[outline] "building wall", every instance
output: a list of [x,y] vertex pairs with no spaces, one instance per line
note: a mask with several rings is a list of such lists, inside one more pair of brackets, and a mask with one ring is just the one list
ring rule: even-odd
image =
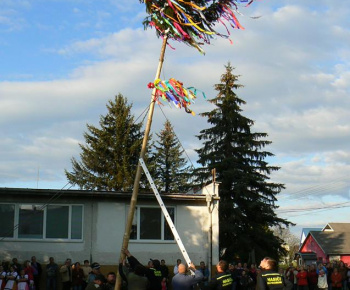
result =
[[[48,263],[49,257],[53,256],[58,264],[63,264],[66,258],[72,258],[73,261],[82,261],[85,259],[90,259],[91,232],[89,229],[92,221],[91,206],[89,203],[75,202],[77,204],[84,204],[83,225],[83,241],[67,241],[56,239],[55,241],[22,239],[5,239],[0,242],[0,254],[3,260],[10,261],[14,257],[18,258],[19,262],[22,262],[26,260],[30,260],[31,256],[36,256],[39,262]],[[34,203],[32,199],[26,198],[19,201],[8,201],[11,202],[24,204],[25,203],[41,204],[41,201],[35,200]],[[63,204],[74,204],[74,202],[70,200],[66,200]],[[62,204],[62,201],[58,202],[54,204]]]
[[350,255],[344,255],[342,256],[341,256],[340,260],[344,262],[345,264],[350,265]]
[[[92,240],[96,240],[93,256],[94,260],[98,259],[106,261],[107,264],[113,264],[119,260],[119,256],[128,208],[127,204],[110,204],[100,203],[97,218],[95,235]],[[176,205],[171,202],[168,206],[176,206],[176,228],[185,247],[192,261],[198,265],[201,260],[208,262],[210,244],[208,240],[209,219],[207,206],[196,206]],[[165,259],[169,265],[175,264],[178,258],[183,258],[176,242],[152,241],[152,242],[129,240],[129,251],[142,262],[146,264],[150,258],[155,259]],[[212,245],[215,257],[213,263],[218,262],[218,241],[217,236],[218,232],[217,211],[214,211],[214,244]],[[148,206],[152,205],[157,206],[155,203],[138,202],[138,206]],[[113,222],[106,225],[108,220]]]
[[315,252],[319,261],[320,257],[324,263],[325,262],[327,261],[327,257],[326,255],[316,241],[310,234],[306,239],[306,240],[303,247],[300,250],[300,252],[304,253],[311,252]]
[[[209,216],[207,207],[199,206],[177,206],[176,223],[176,227],[185,248],[191,260],[197,265],[198,265],[200,261],[205,261],[208,265],[209,257],[209,252],[210,244],[208,240]],[[163,259],[170,265],[175,265],[178,258],[182,259],[184,261],[183,257],[176,242],[174,241],[170,243],[154,242],[142,242],[129,240],[129,251],[143,263],[147,263],[150,258],[155,259]],[[215,264],[218,262],[219,251],[218,242],[218,224],[217,207],[213,214],[213,229],[215,238],[212,245],[213,259],[212,263]],[[147,251],[145,251],[145,247],[147,247]]]
[[[128,202],[118,202],[107,200],[96,201],[92,200],[78,201],[72,198],[66,198],[54,203],[73,204],[84,204],[83,225],[83,241],[69,241],[59,240],[51,241],[39,240],[7,239],[0,241],[0,254],[3,260],[11,260],[14,256],[21,262],[35,255],[40,262],[47,263],[51,255],[58,264],[62,264],[66,258],[71,258],[73,262],[86,260],[96,261],[106,266],[118,264],[128,207]],[[175,200],[166,205],[176,206],[176,227],[184,245],[192,261],[196,264],[203,260],[208,264],[210,243],[208,239],[209,217],[208,209],[204,201],[191,203],[195,205],[186,205],[183,201],[180,205]],[[165,259],[168,265],[174,265],[177,258],[183,258],[176,242],[155,241],[151,242],[137,241],[130,240],[129,249],[142,263],[146,264],[151,259]],[[218,262],[218,213],[216,204],[212,213],[213,235],[213,264]],[[45,203],[37,199],[28,198],[16,200],[9,198],[8,201],[18,203]],[[139,201],[138,205],[148,205],[157,206],[156,202],[145,202]]]

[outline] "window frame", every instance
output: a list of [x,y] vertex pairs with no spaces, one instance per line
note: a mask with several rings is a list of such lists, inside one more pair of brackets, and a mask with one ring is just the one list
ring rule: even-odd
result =
[[[1,205],[10,205],[8,206],[15,205],[14,213],[13,236],[11,237],[0,237],[0,239],[16,241],[34,241],[36,242],[41,241],[56,242],[60,241],[67,242],[82,242],[84,239],[84,213],[85,209],[84,204],[51,204],[31,203],[10,203],[2,202]],[[27,237],[23,238],[19,237],[19,232],[20,224],[19,226],[20,207],[23,205],[36,206],[43,207],[43,219],[42,238],[31,238]],[[46,238],[47,226],[47,212],[49,206],[53,206],[68,207],[68,238]],[[72,238],[72,212],[74,206],[81,206],[81,238],[77,239]]]
[[[135,240],[130,237],[129,242],[134,243],[145,243],[149,242],[154,243],[176,243],[176,239],[164,239],[164,233],[165,235],[164,227],[167,222],[162,210],[159,206],[149,205],[137,205],[135,209],[134,218],[136,215],[136,226],[137,230]],[[158,209],[160,210],[161,218],[161,238],[159,239],[141,239],[140,236],[140,222],[141,216],[140,212],[142,208],[151,208]],[[173,222],[176,229],[177,208],[176,206],[166,206],[167,210],[169,208],[173,208],[174,210],[174,218]],[[126,208],[126,219],[128,214],[129,209],[128,205]]]

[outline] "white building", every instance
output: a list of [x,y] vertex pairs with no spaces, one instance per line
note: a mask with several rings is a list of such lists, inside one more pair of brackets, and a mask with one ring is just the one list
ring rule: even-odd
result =
[[[114,265],[118,264],[120,252],[131,195],[130,193],[85,191],[81,190],[52,190],[32,189],[0,188],[0,219],[2,226],[0,230],[0,254],[2,259],[9,261],[15,256],[21,262],[35,255],[40,262],[46,263],[52,255],[57,263],[63,263],[66,258],[81,262],[85,259],[105,265]],[[215,265],[218,261],[219,253],[218,242],[218,200],[217,187],[210,185],[198,193],[194,194],[180,194],[162,195],[162,198],[172,217],[176,228],[191,259],[197,266],[202,259],[208,264]],[[138,200],[129,246],[129,251],[145,265],[150,259],[165,259],[169,265],[175,264],[177,258],[183,258],[163,215],[154,195],[140,193]]]

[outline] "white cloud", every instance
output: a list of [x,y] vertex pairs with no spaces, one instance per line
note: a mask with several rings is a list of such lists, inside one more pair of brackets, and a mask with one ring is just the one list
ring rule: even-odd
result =
[[[228,60],[236,68],[235,73],[241,75],[240,83],[246,86],[236,93],[247,102],[243,114],[255,121],[254,130],[268,133],[273,144],[265,149],[277,155],[271,161],[283,168],[272,175],[273,180],[286,184],[287,189],[279,196],[281,205],[289,200],[290,206],[306,205],[310,207],[334,198],[344,200],[349,199],[350,152],[348,146],[350,142],[349,87],[350,81],[349,16],[349,7],[345,2],[273,0],[253,3],[240,19],[245,31],[231,30],[232,45],[225,39],[214,39],[211,45],[204,47],[206,55],[202,56],[196,50],[178,42],[169,42],[176,50],[167,47],[161,78],[174,77],[184,82],[185,86],[194,86],[206,93],[209,99],[216,95],[212,85],[218,83]],[[0,170],[0,184],[35,183],[39,167],[41,184],[60,181],[64,182],[63,169],[70,169],[70,157],[80,155],[78,143],[84,141],[82,136],[86,123],[97,125],[101,114],[106,114],[106,102],[119,92],[128,97],[134,105],[135,116],[139,116],[149,103],[151,95],[146,83],[153,81],[158,62],[161,40],[156,38],[154,29],[143,31],[141,24],[144,15],[144,7],[138,3],[132,4],[128,1],[110,1],[116,6],[131,14],[123,14],[121,23],[128,23],[127,27],[117,31],[91,34],[96,36],[88,39],[75,34],[75,40],[55,51],[57,56],[69,59],[78,56],[83,58],[66,77],[45,82],[35,81],[0,82],[1,131]],[[174,126],[176,132],[193,162],[197,159],[194,150],[201,146],[195,136],[199,130],[208,126],[204,118],[191,116],[177,109],[164,105],[163,110]],[[323,216],[315,214],[316,221],[305,222],[305,216],[292,218],[301,225],[323,225],[332,219],[331,212],[324,212]],[[212,108],[200,95],[192,108],[197,114]],[[154,132],[162,128],[165,118],[157,106],[152,127]],[[91,13],[90,17],[80,22],[81,27],[92,28],[99,15]],[[99,13],[102,25],[114,17],[114,12]],[[80,1],[75,1],[73,12],[78,16],[83,9]],[[248,15],[263,15],[258,19],[250,19]],[[288,199],[292,194],[300,199]],[[131,28],[139,21],[139,28]]]

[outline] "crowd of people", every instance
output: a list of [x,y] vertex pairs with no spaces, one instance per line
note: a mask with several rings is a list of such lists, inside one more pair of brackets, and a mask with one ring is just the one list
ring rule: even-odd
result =
[[[46,280],[46,290],[56,290],[60,289],[65,290],[95,290],[97,285],[104,290],[110,290],[114,289],[116,278],[116,274],[113,272],[109,272],[105,277],[100,271],[100,267],[99,263],[94,263],[90,264],[88,260],[85,260],[82,266],[79,261],[72,264],[71,259],[67,258],[65,262],[62,266],[58,266],[55,262],[54,258],[50,256],[48,265],[43,266],[37,261],[34,255],[31,260],[27,260],[22,264],[18,263],[17,258],[13,258],[11,262],[3,262],[0,266],[0,290],[40,290],[42,276],[44,273]],[[61,282],[61,286],[57,284]]]
[[292,289],[297,290],[305,290],[303,289],[312,290],[320,289],[339,290],[350,290],[350,268],[345,264],[341,261],[329,263],[325,264],[321,263],[309,265],[305,266],[303,265],[296,267],[292,265],[282,272],[285,279],[292,285]]
[[[178,290],[197,289],[204,290],[209,289],[246,290],[264,290],[273,289],[296,290],[314,290],[318,289],[341,290],[350,290],[350,269],[342,261],[332,263],[303,266],[296,267],[292,265],[285,269],[281,268],[277,271],[277,262],[270,258],[263,259],[258,268],[255,264],[239,263],[228,263],[222,259],[216,266],[216,275],[211,275],[203,260],[197,268],[192,262],[189,266],[178,259],[172,273],[169,273],[169,269],[164,260],[150,259],[147,265],[142,265],[128,250],[124,250],[126,259],[119,264],[119,273],[122,279],[122,290],[165,290],[169,289]],[[53,257],[49,257],[49,263],[42,266],[33,255],[30,260],[26,260],[21,265],[15,257],[11,262],[3,262],[0,266],[0,290],[40,290],[41,275],[45,275],[47,290],[97,290],[113,290],[116,282],[116,272],[110,272],[103,276],[100,270],[100,264],[95,262],[91,264],[86,259],[82,265],[78,262],[73,263],[69,257],[61,267],[57,265]]]

